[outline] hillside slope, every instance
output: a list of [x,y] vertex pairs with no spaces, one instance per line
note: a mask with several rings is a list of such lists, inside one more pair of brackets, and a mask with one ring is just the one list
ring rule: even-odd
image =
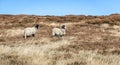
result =
[[[45,16],[27,15],[0,15],[0,62],[1,65],[120,65],[120,19],[120,15],[118,14],[111,14],[113,15],[105,16],[94,16],[88,15],[90,16],[80,15],[76,15],[56,16]],[[67,27],[67,33],[62,40],[62,38],[55,37],[51,37],[51,32],[52,28],[57,27],[58,27],[63,24],[65,24]],[[29,38],[25,40],[23,37],[23,32],[24,28],[28,27],[32,27],[35,24],[40,24],[40,28],[37,32],[36,36],[34,37],[29,37]]]

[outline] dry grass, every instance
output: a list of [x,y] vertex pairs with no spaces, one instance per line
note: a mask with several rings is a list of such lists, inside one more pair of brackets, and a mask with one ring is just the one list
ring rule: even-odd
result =
[[[116,14],[108,16],[83,16],[85,15],[77,16],[72,15],[64,16],[37,16],[31,15],[33,16],[22,15],[18,15],[14,16],[10,15],[0,15],[0,25],[0,65],[120,65],[120,34],[119,36],[120,33],[119,28],[120,30],[119,24],[120,26],[119,20],[120,22],[119,17],[120,15]],[[29,38],[25,40],[23,37],[23,30],[24,28],[29,26],[33,26],[36,23],[40,24],[41,27],[40,28],[35,36],[36,37],[29,37]],[[63,24],[65,24],[67,27],[67,34],[63,37],[65,38],[51,37],[51,29],[54,27],[58,27]]]
[[[68,51],[70,52],[64,51],[62,51],[52,50],[58,47],[53,48],[55,47],[50,47],[48,46],[52,46],[48,44],[46,45],[39,46],[33,45],[27,45],[15,47],[3,46],[2,44],[0,47],[1,54],[0,52],[0,58],[1,62],[0,60],[1,65],[119,65],[120,63],[120,55],[102,55],[95,52],[97,51],[91,51],[83,50],[77,51],[80,53],[75,53]],[[64,41],[63,42],[64,44]],[[66,44],[66,41],[65,42]],[[58,43],[59,45],[59,42]]]

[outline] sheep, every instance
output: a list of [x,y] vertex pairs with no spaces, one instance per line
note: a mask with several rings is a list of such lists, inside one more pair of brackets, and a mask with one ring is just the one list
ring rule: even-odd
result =
[[54,36],[63,37],[66,33],[66,27],[67,26],[63,25],[59,28],[53,28],[52,31],[52,38]]
[[39,27],[39,25],[37,24],[33,27],[28,27],[24,29],[24,37],[25,39],[30,36],[33,36],[34,37],[36,32]]

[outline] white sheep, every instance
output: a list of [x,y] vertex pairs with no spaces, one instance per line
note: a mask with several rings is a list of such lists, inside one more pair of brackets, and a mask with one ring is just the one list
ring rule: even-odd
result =
[[34,37],[36,32],[39,27],[39,25],[37,24],[33,27],[28,27],[24,29],[24,37],[25,39],[30,36],[33,36]]
[[65,35],[66,33],[66,27],[67,26],[63,25],[59,28],[53,28],[52,31],[52,36],[56,36],[61,37]]

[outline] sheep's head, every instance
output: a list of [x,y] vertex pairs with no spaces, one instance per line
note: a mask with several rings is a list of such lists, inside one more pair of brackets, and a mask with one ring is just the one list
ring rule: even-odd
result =
[[66,29],[66,27],[67,26],[63,25],[62,24],[61,29]]
[[37,23],[35,26],[36,30],[37,29],[40,27]]

